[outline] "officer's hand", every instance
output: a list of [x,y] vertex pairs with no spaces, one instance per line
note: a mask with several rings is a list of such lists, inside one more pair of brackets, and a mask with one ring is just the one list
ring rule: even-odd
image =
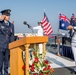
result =
[[1,15],[0,18],[0,20],[4,20],[5,16],[6,15]]
[[73,26],[71,25],[66,28],[68,29],[73,29]]

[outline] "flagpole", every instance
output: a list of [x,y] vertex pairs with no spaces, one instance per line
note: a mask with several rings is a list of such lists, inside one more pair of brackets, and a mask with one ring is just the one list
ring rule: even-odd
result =
[[[59,31],[59,26],[58,27],[58,32],[57,39],[58,47],[58,51],[57,55],[60,56],[61,56],[60,53],[60,42]],[[60,24],[59,22],[58,26],[59,24]]]
[[59,24],[60,24],[58,20],[58,37],[59,35]]
[[45,13],[45,9],[44,7],[44,12],[42,13]]

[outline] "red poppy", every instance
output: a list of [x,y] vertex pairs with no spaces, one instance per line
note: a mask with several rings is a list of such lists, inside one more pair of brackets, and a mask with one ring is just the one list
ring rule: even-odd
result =
[[43,70],[45,70],[43,71],[47,70],[46,66]]
[[49,65],[48,64],[47,69],[50,69],[52,67]]
[[33,73],[35,68],[33,67],[32,67],[30,69]]
[[45,64],[48,64],[49,63],[48,60],[45,60]]
[[38,58],[35,58],[34,62],[38,63]]
[[43,75],[43,73],[38,74],[41,75]]

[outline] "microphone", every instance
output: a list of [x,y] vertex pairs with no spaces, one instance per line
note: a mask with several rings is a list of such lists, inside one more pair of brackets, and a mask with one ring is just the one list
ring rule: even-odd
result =
[[28,29],[29,27],[32,31],[32,33],[34,33],[33,28],[25,21],[24,20],[23,24],[28,26]]
[[23,24],[28,26],[28,28],[30,28],[32,27],[28,24],[26,23],[28,22],[24,21]]
[[28,23],[25,21],[22,23],[26,25]]

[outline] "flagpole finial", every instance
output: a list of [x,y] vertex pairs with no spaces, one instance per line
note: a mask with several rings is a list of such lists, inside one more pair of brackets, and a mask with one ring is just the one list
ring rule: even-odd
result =
[[72,15],[74,15],[73,12]]
[[44,10],[45,12],[45,9]]
[[62,14],[60,11],[58,14]]

